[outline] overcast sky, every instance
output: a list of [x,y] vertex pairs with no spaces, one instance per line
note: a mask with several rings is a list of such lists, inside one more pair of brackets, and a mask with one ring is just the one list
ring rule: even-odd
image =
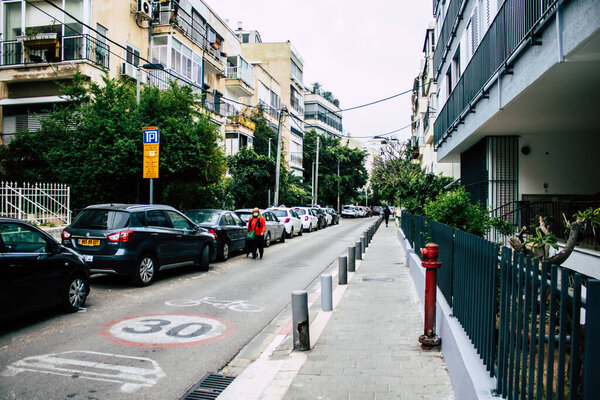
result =
[[[316,81],[320,82],[325,90],[329,90],[340,100],[342,109],[369,102],[411,89],[414,78],[418,75],[426,29],[433,20],[432,0],[205,0],[213,10],[235,30],[238,21],[242,21],[245,30],[255,29],[260,32],[263,42],[280,42],[290,40],[304,59],[304,84],[309,86]],[[410,124],[410,93],[389,101],[343,114],[343,124],[353,137],[370,136],[388,132]],[[399,138],[410,136],[410,128],[396,134]]]

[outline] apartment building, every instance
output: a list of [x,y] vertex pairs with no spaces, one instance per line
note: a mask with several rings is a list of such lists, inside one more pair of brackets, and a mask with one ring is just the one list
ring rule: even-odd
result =
[[306,129],[314,129],[318,134],[325,135],[331,135],[339,137],[343,136],[342,114],[339,107],[328,100],[320,94],[309,91],[305,91],[304,96],[304,105],[305,111],[304,120]]
[[433,61],[435,46],[434,26],[432,24],[426,31],[423,49],[423,58],[420,62],[420,72],[414,81],[411,103],[412,110],[411,121],[411,138],[410,145],[412,149],[412,158],[414,163],[420,164],[423,170],[428,173],[458,178],[460,173],[459,163],[438,163],[437,154],[434,148],[433,141],[434,132],[433,125],[436,115],[437,85],[434,78]]
[[434,124],[434,145],[440,162],[460,162],[462,182],[474,198],[495,210],[495,214],[511,220],[518,226],[528,223],[527,219],[534,214],[547,215],[558,237],[562,236],[562,211],[569,217],[577,210],[599,205],[600,181],[597,175],[600,168],[599,148],[600,104],[600,2],[594,0],[548,1],[488,0],[434,0],[436,43],[433,59],[433,70],[438,86],[438,114]]
[[[2,141],[7,144],[16,131],[39,129],[39,122],[51,105],[65,101],[60,96],[60,84],[68,83],[77,71],[90,80],[100,82],[105,70],[111,78],[140,79],[141,83],[167,88],[172,80],[193,86],[204,107],[221,130],[224,150],[242,145],[251,146],[254,126],[243,114],[239,104],[254,96],[255,90],[252,65],[243,58],[239,39],[226,23],[201,0],[163,1],[129,0],[125,1],[53,0],[54,7],[44,1],[7,0],[2,2],[0,22],[2,37],[0,73],[0,105],[2,109]],[[109,42],[103,36],[123,45],[124,49]],[[155,69],[159,63],[163,69]]]
[[263,43],[257,31],[244,31],[240,25],[236,31],[241,43],[243,56],[254,64],[260,63],[280,85],[280,101],[281,107],[286,107],[290,115],[285,117],[282,126],[282,140],[287,163],[292,172],[299,177],[303,175],[302,159],[303,155],[304,117],[304,95],[303,72],[303,60],[299,53],[290,42],[270,43]]

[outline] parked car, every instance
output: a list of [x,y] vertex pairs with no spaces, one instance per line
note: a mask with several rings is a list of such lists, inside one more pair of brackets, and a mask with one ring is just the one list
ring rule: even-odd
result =
[[383,209],[383,207],[381,206],[375,206],[372,208],[373,214],[373,215],[377,216],[382,215]]
[[328,208],[319,207],[320,209],[323,213],[325,220],[325,226],[328,226],[333,224],[333,217],[331,213]]
[[332,217],[332,224],[339,224],[340,215],[332,208],[328,208],[327,210]]
[[185,213],[192,221],[209,232],[214,235],[217,246],[217,257],[223,261],[227,260],[233,252],[245,249],[246,228],[246,224],[238,215],[233,212],[224,210],[204,209],[192,209]]
[[311,211],[310,207],[294,207],[293,209],[297,214],[299,216],[302,223],[302,229],[309,232],[317,229],[318,225],[318,219]]
[[366,212],[364,208],[365,207],[360,206],[356,206],[356,208],[358,212],[358,216],[360,217],[364,217],[366,216]]
[[[266,223],[266,228],[264,242],[265,247],[269,247],[274,239],[282,243],[285,242],[286,236],[285,228],[283,223],[271,212],[266,210],[260,210],[261,214],[264,218]],[[239,209],[234,212],[247,224],[252,214],[253,210],[251,209]]]
[[84,305],[90,290],[88,268],[82,256],[76,252],[62,246],[48,234],[28,223],[16,219],[0,218],[0,275],[0,319],[10,318],[28,312],[60,305],[66,312],[74,312]]
[[359,213],[356,207],[352,205],[344,205],[341,212],[342,216],[342,217],[351,218],[355,218],[359,216]]
[[284,223],[286,233],[288,238],[292,238],[296,234],[301,237],[303,231],[302,227],[302,223],[299,216],[293,209],[289,208],[280,207],[278,208],[271,208],[267,210],[271,212],[278,218],[280,222]]
[[314,216],[315,215],[318,219],[318,224],[317,229],[321,229],[326,227],[327,226],[327,222],[324,211],[321,208],[317,207],[311,207],[311,210]]
[[105,273],[129,276],[136,286],[148,286],[153,282],[159,270],[165,267],[193,263],[202,270],[208,270],[209,264],[216,257],[216,249],[214,237],[173,207],[162,205],[99,204],[90,206],[82,210],[73,222],[62,231],[62,244],[82,254],[89,267],[90,273]]

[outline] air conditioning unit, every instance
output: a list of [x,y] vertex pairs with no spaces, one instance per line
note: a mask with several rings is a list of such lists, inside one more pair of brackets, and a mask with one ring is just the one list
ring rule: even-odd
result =
[[[122,62],[121,67],[121,76],[127,76],[133,78],[135,81],[137,78],[137,68],[133,65],[126,62]],[[147,83],[147,75],[144,71],[140,71],[140,83]]]
[[151,19],[152,11],[152,5],[150,0],[138,0],[138,4],[137,11],[141,16],[146,18]]

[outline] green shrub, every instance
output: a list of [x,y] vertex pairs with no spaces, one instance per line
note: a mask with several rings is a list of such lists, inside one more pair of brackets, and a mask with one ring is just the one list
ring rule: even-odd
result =
[[463,187],[459,186],[451,191],[444,193],[440,193],[435,200],[430,200],[425,204],[424,213],[426,217],[456,228],[482,237],[489,229],[490,223],[487,210],[479,203],[473,204],[470,201],[470,195]]

